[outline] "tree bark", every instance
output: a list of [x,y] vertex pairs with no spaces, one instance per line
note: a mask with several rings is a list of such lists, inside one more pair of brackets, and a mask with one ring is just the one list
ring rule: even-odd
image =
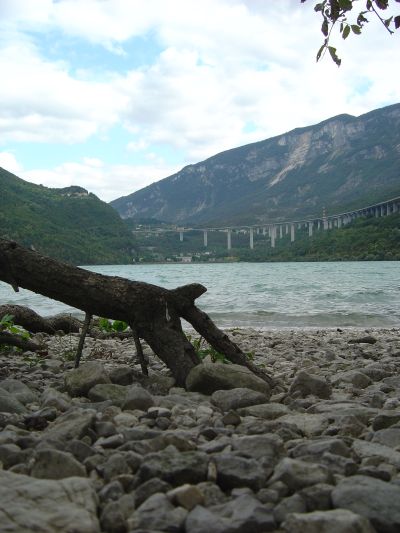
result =
[[47,318],[41,316],[32,310],[24,306],[11,304],[9,305],[0,305],[0,318],[7,314],[12,315],[13,317],[13,322],[23,327],[32,333],[42,332],[52,334],[57,330],[61,330],[65,333],[78,332],[81,326],[81,322],[77,319],[67,314],[62,314]]
[[5,345],[18,347],[24,351],[37,351],[43,348],[39,345],[28,339],[24,339],[18,335],[14,335],[10,333],[5,331],[0,331],[0,345]]
[[211,346],[222,353],[230,360],[248,367],[269,382],[269,377],[262,369],[257,369],[247,360],[245,355],[223,332],[219,330],[208,316],[194,305],[194,300],[208,290],[200,284],[191,284],[169,290],[147,283],[132,281],[119,277],[102,275],[63,263],[42,255],[35,251],[26,249],[12,241],[0,239],[0,280],[13,284],[14,288],[21,286],[32,291],[62,302],[90,314],[127,322],[137,333],[138,337],[144,339],[156,354],[170,369],[179,386],[184,386],[188,374],[200,361],[193,347],[184,334],[181,325],[180,317],[186,318]]

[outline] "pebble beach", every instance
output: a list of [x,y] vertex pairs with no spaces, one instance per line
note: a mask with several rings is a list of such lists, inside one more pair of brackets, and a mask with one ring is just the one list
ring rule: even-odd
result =
[[144,345],[150,376],[144,377],[135,358],[133,338],[86,338],[80,369],[74,369],[73,357],[80,336],[36,334],[33,338],[47,346],[43,356],[3,349],[0,353],[0,532],[139,533],[173,532],[190,533],[262,533],[268,531],[292,533],[397,533],[400,529],[400,329],[353,329],[308,329],[262,331],[250,329],[231,329],[226,332],[258,366],[262,367],[275,379],[272,387],[243,367],[206,361],[188,380],[188,390],[176,387],[167,367]]

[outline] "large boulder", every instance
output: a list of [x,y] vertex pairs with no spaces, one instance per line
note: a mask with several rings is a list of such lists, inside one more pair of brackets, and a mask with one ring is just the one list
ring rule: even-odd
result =
[[73,397],[86,396],[91,388],[98,384],[107,383],[112,383],[102,364],[96,361],[90,361],[83,364],[79,367],[67,373],[65,377],[65,387],[68,393]]
[[366,518],[345,509],[336,509],[325,511],[316,511],[309,513],[296,513],[290,514],[282,525],[283,530],[288,533],[297,533],[301,531],[303,533],[375,533],[374,529]]
[[196,451],[180,452],[175,451],[168,446],[165,450],[155,453],[151,453],[146,455],[139,469],[139,477],[142,481],[146,481],[152,478],[159,478],[169,483],[174,486],[178,486],[187,483],[195,484],[206,480],[208,464],[208,456],[203,452]]
[[0,387],[0,412],[20,414],[23,414],[27,412],[25,406],[18,399],[15,395]]
[[99,533],[100,529],[97,517],[97,499],[95,491],[88,479],[71,477],[60,481],[50,480],[41,480],[7,471],[0,471],[0,529],[9,533],[29,533],[36,531],[42,533],[70,533],[74,531],[81,533]]
[[212,403],[223,411],[235,410],[239,408],[243,408],[260,404],[264,404],[269,400],[269,395],[247,388],[241,388],[237,387],[229,390],[218,390],[213,393],[211,399]]
[[238,388],[247,388],[264,394],[269,398],[271,394],[269,385],[263,380],[257,376],[246,367],[234,364],[205,363],[196,366],[192,369],[187,377],[186,382],[187,389],[190,391],[200,392],[204,394],[212,394],[218,390],[226,390]]
[[18,400],[24,405],[30,403],[37,401],[38,397],[37,393],[33,391],[24,383],[18,380],[9,378],[4,380],[0,382],[0,388],[4,389],[10,393]]
[[367,476],[357,475],[342,479],[332,491],[332,502],[334,507],[347,509],[367,518],[378,531],[384,533],[396,533],[400,531],[400,486]]
[[285,458],[277,464],[271,482],[281,481],[285,483],[289,489],[293,492],[297,491],[305,487],[314,485],[318,483],[331,483],[333,477],[329,470],[323,465],[311,463],[295,459]]
[[31,475],[36,478],[47,479],[60,479],[77,476],[80,477],[86,477],[86,470],[84,466],[74,458],[73,454],[53,449],[45,449],[37,452],[35,462],[31,471]]
[[88,395],[89,399],[95,402],[100,402],[110,400],[115,405],[121,407],[126,400],[128,388],[124,386],[112,383],[99,383],[90,389]]
[[332,393],[332,389],[331,385],[327,382],[325,378],[318,376],[310,374],[303,370],[303,371],[298,372],[293,381],[289,390],[289,394],[293,395],[294,394],[304,397],[312,395],[325,399],[329,399]]

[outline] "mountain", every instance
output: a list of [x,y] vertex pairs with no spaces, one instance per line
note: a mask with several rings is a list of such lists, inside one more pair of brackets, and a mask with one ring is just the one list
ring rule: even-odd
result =
[[394,104],[357,117],[349,115],[339,115],[312,126],[297,129],[269,139],[223,152],[199,163],[187,166],[177,173],[130,195],[114,200],[111,204],[123,218],[154,218],[178,224],[246,224],[298,219],[321,216],[324,206],[328,215],[395,197],[400,195],[400,104]]
[[115,211],[107,204],[101,201],[93,194],[80,187],[75,186],[59,189],[53,189],[30,183],[21,179],[0,167],[0,237],[16,240],[24,246],[32,246],[37,250],[54,258],[76,264],[90,264],[123,263],[131,262],[135,243],[131,233]]

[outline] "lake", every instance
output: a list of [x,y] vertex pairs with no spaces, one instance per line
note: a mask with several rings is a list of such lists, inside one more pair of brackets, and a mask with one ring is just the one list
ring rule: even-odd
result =
[[[206,286],[208,290],[196,303],[211,316],[220,327],[288,328],[307,327],[400,327],[400,262],[382,262],[328,262],[296,263],[262,263],[168,264],[116,265],[82,267],[104,274],[121,276],[132,280],[143,281],[169,288],[173,288],[187,283],[198,282]],[[13,303],[30,307],[43,316],[47,316],[61,312],[78,313],[68,306],[22,289],[17,294],[7,285],[0,281],[0,303]]]

